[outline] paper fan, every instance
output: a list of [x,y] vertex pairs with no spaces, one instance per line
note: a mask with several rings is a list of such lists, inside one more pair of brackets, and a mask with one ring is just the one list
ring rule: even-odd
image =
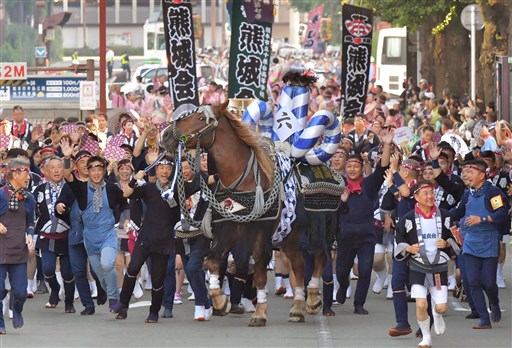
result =
[[126,151],[118,146],[112,146],[108,145],[106,149],[105,149],[102,156],[108,160],[112,160],[119,161],[125,158],[126,156]]
[[97,155],[99,151],[100,147],[98,142],[87,135],[87,137],[83,138],[81,144],[81,146],[80,150],[85,150],[89,152],[93,155]]
[[10,138],[9,136],[4,134],[0,134],[0,148],[4,150],[4,151],[8,151],[9,149]]
[[437,131],[433,133],[431,137],[431,142],[435,144],[438,144],[441,140],[442,134],[439,132]]
[[161,132],[172,123],[165,121],[167,122],[164,122],[158,125],[158,131]]
[[111,137],[107,144],[107,148],[111,146],[119,147],[125,143],[126,139],[124,135],[116,135]]
[[67,124],[62,126],[58,129],[60,129],[61,133],[68,133],[66,134],[76,133],[79,131],[80,127],[80,126],[73,124]]

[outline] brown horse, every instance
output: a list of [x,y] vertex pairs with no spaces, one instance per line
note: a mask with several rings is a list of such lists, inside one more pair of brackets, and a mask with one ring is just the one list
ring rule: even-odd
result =
[[[221,106],[203,106],[188,116],[175,121],[162,132],[162,146],[171,153],[177,149],[179,140],[185,141],[185,146],[190,149],[196,148],[199,142],[200,147],[207,150],[214,162],[223,187],[228,187],[234,183],[238,184],[233,190],[253,193],[258,185],[253,170],[247,170],[253,152],[257,162],[257,167],[261,177],[260,184],[263,191],[268,192],[274,187],[274,160],[262,147],[260,142],[241,121],[228,112],[227,103]],[[210,293],[215,311],[225,313],[229,312],[229,302],[217,284],[220,262],[235,245],[241,244],[246,253],[234,260],[238,264],[248,264],[251,254],[255,261],[254,283],[257,289],[258,303],[250,322],[249,326],[266,326],[266,296],[265,287],[267,279],[266,267],[271,257],[272,249],[272,235],[280,218],[278,206],[277,214],[273,213],[265,220],[240,223],[228,220],[212,224],[213,242],[211,254],[206,264],[213,276],[210,280]],[[311,314],[316,314],[323,308],[319,295],[319,284],[310,283],[308,287],[307,306],[305,306],[304,275],[304,259],[299,244],[299,233],[308,229],[307,213],[300,211],[300,205],[297,212],[298,219],[292,226],[292,233],[279,245],[291,261],[297,284],[293,306],[289,314],[289,322],[305,322],[304,308]],[[312,277],[317,280],[321,277],[326,260],[325,251],[317,247],[314,252],[315,266]],[[277,201],[280,205],[280,196]]]
[[[242,123],[226,111],[227,104],[220,107],[203,106],[198,112],[193,113],[187,117],[176,121],[162,132],[162,145],[169,151],[174,151],[177,147],[180,138],[187,137],[185,147],[194,149],[199,141],[201,147],[207,150],[214,162],[217,169],[220,183],[224,188],[237,184],[232,190],[238,192],[246,192],[253,197],[257,186],[257,179],[253,170],[245,171],[252,156],[256,159],[260,185],[263,191],[269,191],[274,183],[274,162],[260,146],[257,140]],[[229,251],[238,244],[246,251],[234,261],[238,264],[248,264],[251,254],[255,262],[254,282],[258,292],[258,302],[256,310],[251,319],[250,326],[266,326],[266,306],[265,287],[267,279],[267,272],[266,267],[271,258],[272,251],[271,236],[276,227],[278,213],[276,217],[262,221],[254,221],[243,223],[239,223],[228,220],[212,224],[213,242],[211,254],[206,263],[213,278],[213,285],[210,277],[210,294],[212,298],[214,309],[218,312],[228,313],[231,305],[217,284],[220,265],[220,261],[224,259]],[[279,198],[276,198],[276,206],[279,207]],[[248,174],[243,176],[244,171]]]

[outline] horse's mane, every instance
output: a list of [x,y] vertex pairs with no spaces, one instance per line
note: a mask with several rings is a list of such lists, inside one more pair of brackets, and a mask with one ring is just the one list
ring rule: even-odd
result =
[[229,122],[240,139],[242,141],[254,151],[260,167],[264,175],[271,184],[273,180],[274,165],[273,162],[269,156],[260,145],[258,138],[251,133],[248,127],[237,118],[230,112],[225,109],[220,111],[220,112]]

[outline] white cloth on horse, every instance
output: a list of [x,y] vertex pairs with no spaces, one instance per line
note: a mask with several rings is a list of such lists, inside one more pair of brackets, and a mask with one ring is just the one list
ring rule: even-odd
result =
[[284,183],[284,206],[281,212],[281,218],[278,226],[272,237],[272,241],[275,246],[281,243],[291,231],[291,226],[297,217],[295,211],[297,202],[296,193],[296,184],[294,174],[290,173],[292,170],[291,159],[278,152],[276,154],[276,159],[281,170],[281,179],[283,180],[288,179]]

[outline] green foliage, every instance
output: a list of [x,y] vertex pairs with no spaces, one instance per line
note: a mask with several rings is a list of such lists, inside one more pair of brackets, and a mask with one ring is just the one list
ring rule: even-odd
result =
[[35,0],[0,0],[5,2],[5,4],[10,20],[15,23],[28,23],[29,18],[34,14],[35,10]]
[[14,23],[15,24],[9,24],[6,28],[5,42],[0,48],[0,61],[5,62],[25,62],[26,60],[28,66],[33,66],[35,62],[34,52],[37,42],[38,35],[36,30],[30,26],[27,25]]
[[[455,5],[461,9],[466,5],[476,2],[474,0],[364,0],[364,6],[375,9],[375,16],[380,18],[381,20],[389,22],[398,27],[406,26],[415,31],[424,21],[427,17],[436,16],[442,19],[450,12],[450,7]],[[457,13],[457,18],[459,18],[460,13]]]

